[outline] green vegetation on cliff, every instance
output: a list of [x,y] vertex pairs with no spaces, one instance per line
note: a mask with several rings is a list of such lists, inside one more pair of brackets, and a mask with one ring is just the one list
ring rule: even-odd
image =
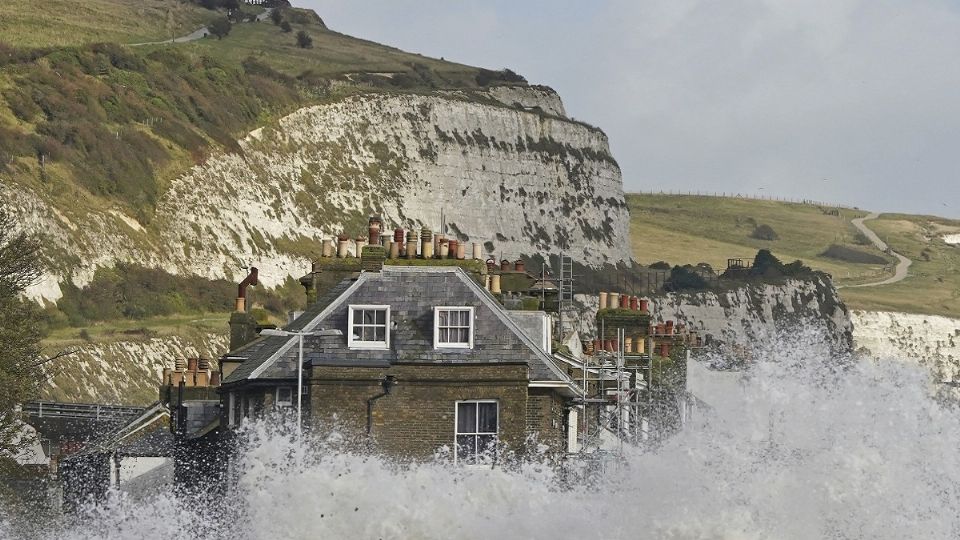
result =
[[[235,140],[302,106],[332,101],[361,92],[430,92],[440,89],[470,90],[500,82],[523,84],[523,79],[509,70],[491,71],[429,58],[330,31],[316,14],[307,10],[283,9],[281,15],[293,30],[309,32],[315,46],[306,50],[297,46],[291,33],[270,21],[238,22],[251,16],[230,15],[237,21],[224,39],[207,38],[189,42],[130,47],[131,42],[160,40],[189,33],[227,14],[176,0],[94,0],[80,4],[57,1],[34,3],[15,1],[12,9],[0,12],[0,178],[4,187],[23,188],[38,196],[64,220],[83,225],[92,217],[118,213],[133,217],[145,229],[137,240],[146,246],[157,237],[151,226],[156,205],[171,181],[218,149],[240,153]],[[69,254],[46,254],[53,267],[63,274],[76,262]],[[467,92],[460,99],[481,99]],[[378,171],[359,171],[376,177]],[[229,191],[232,186],[210,186]]]
[[126,208],[142,222],[149,223],[151,212],[170,175],[201,161],[210,146],[234,148],[236,135],[274,114],[293,109],[302,99],[294,83],[251,60],[246,66],[227,66],[214,60],[168,48],[144,54],[117,45],[97,44],[49,51],[23,51],[0,62],[0,172],[40,191],[67,197],[64,207],[75,207],[80,201],[100,199]]

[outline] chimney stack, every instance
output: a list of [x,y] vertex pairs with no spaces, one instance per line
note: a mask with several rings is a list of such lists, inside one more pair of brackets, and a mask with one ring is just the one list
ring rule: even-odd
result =
[[394,231],[394,235],[393,239],[394,243],[399,245],[399,251],[402,252],[404,251],[404,230],[401,228],[396,228]]
[[433,233],[429,228],[423,227],[421,231],[421,235],[422,251],[421,255],[424,260],[433,259],[434,252]]
[[369,219],[368,234],[370,245],[380,245],[380,239],[382,227],[382,220],[377,216],[371,216]]
[[405,247],[406,249],[406,259],[415,259],[417,255],[417,232],[412,229],[406,233],[406,238],[407,238]]
[[446,239],[441,237],[439,240],[439,259],[447,259],[449,255],[449,243]]
[[367,238],[363,236],[358,236],[355,241],[355,257],[362,257],[363,248],[368,244]]

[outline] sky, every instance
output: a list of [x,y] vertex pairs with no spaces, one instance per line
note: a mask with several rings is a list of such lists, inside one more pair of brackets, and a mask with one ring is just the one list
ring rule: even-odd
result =
[[810,199],[876,210],[931,214],[960,219],[960,0],[528,0],[295,0],[295,5],[313,8],[334,30],[431,56],[489,68],[510,67],[533,83],[551,85],[562,97],[569,115],[602,128],[621,167],[626,191],[695,191]]

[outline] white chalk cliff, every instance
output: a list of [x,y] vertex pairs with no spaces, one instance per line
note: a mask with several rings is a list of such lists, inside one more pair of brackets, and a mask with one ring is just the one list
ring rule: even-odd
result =
[[929,368],[934,381],[960,381],[960,320],[940,316],[912,314],[892,312],[854,311],[850,312],[854,327],[853,335],[857,346],[864,349],[877,359],[920,363]]
[[242,266],[257,265],[268,287],[304,273],[322,238],[344,231],[353,236],[363,233],[367,215],[379,212],[388,225],[439,227],[442,211],[451,234],[486,245],[484,252],[512,258],[522,255],[567,253],[584,264],[596,266],[629,258],[628,217],[619,167],[610,154],[606,136],[597,129],[566,118],[558,96],[545,87],[496,89],[488,95],[409,95],[369,94],[304,108],[253,132],[239,142],[239,150],[218,152],[173,180],[160,200],[151,223],[141,223],[117,210],[79,215],[46,203],[44,193],[0,182],[6,202],[23,218],[24,227],[47,233],[56,267],[30,294],[55,301],[61,295],[57,283],[70,278],[78,286],[89,281],[97,267],[129,262],[177,273],[236,280],[243,274]]

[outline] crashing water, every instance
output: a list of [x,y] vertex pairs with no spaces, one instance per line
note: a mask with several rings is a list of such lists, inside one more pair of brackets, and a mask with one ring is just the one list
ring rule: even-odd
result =
[[931,378],[923,368],[907,362],[864,360],[842,363],[828,357],[816,343],[781,342],[755,354],[749,369],[740,374],[713,374],[698,383],[700,395],[711,407],[691,417],[684,430],[652,451],[627,451],[621,466],[611,468],[601,482],[588,487],[566,486],[550,467],[533,462],[506,469],[455,469],[443,461],[414,465],[398,465],[378,458],[345,453],[301,451],[292,438],[265,426],[254,426],[236,492],[223,507],[167,496],[136,502],[115,495],[78,522],[40,536],[65,539],[278,538],[510,538],[841,539],[960,538],[960,416],[954,406],[934,399]]

